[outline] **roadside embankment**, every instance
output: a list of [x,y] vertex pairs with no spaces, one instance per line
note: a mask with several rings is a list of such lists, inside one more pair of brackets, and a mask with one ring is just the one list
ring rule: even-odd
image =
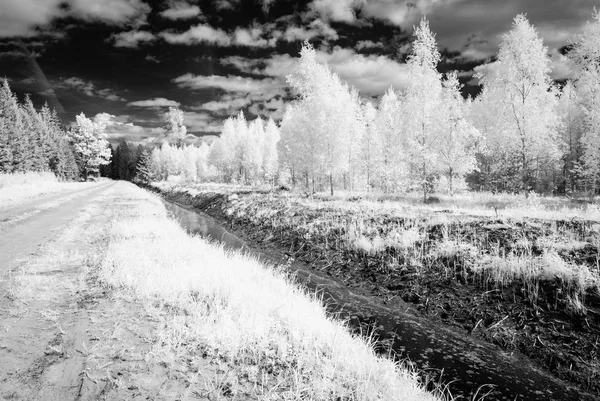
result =
[[[436,396],[423,390],[417,381],[417,375],[392,360],[376,356],[371,343],[360,336],[351,334],[344,323],[327,316],[321,301],[295,285],[283,270],[276,267],[266,267],[246,256],[225,251],[223,247],[189,235],[174,221],[168,218],[164,207],[159,198],[132,185],[115,201],[120,209],[109,233],[109,243],[99,274],[100,280],[113,287],[129,290],[136,299],[168,312],[158,341],[181,361],[193,361],[197,358],[209,358],[224,364],[227,368],[220,373],[214,391],[222,396],[255,399],[375,400],[436,400]],[[196,381],[207,380],[199,371]]]

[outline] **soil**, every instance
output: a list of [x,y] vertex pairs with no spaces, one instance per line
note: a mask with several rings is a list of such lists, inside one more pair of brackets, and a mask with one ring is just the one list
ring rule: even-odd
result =
[[[539,281],[534,290],[521,282],[505,282],[502,286],[469,269],[469,257],[460,254],[450,257],[424,258],[418,262],[392,248],[372,254],[339,246],[344,233],[334,228],[321,235],[318,230],[305,231],[292,224],[281,224],[282,216],[299,221],[346,221],[355,217],[351,211],[342,211],[329,207],[309,208],[286,197],[284,201],[276,194],[258,194],[254,192],[240,192],[235,194],[203,193],[193,197],[186,193],[163,193],[167,199],[192,206],[228,225],[232,231],[252,245],[276,248],[347,285],[376,297],[385,305],[403,307],[408,304],[408,312],[460,330],[467,334],[497,345],[508,351],[516,351],[527,356],[542,369],[565,381],[600,396],[600,297],[598,293],[588,291],[583,302],[586,311],[579,312],[570,307],[568,296],[557,277]],[[565,234],[584,242],[596,233],[598,222],[580,220],[552,221],[539,220],[515,221],[477,217],[454,220],[444,225],[429,224],[419,247],[425,251],[432,249],[445,237],[476,245],[477,249],[517,254],[524,241],[529,244],[528,252],[534,256],[543,252],[535,243],[540,238]],[[576,248],[557,251],[563,260],[598,268],[598,247],[586,244]],[[373,216],[367,225],[376,227],[382,232],[397,227],[409,227],[415,224],[414,219],[406,219],[381,213]],[[254,218],[259,208],[251,205],[259,203],[263,209],[271,209],[271,214],[260,219]],[[240,199],[244,201],[245,213],[232,213]],[[530,295],[537,289],[537,300]]]

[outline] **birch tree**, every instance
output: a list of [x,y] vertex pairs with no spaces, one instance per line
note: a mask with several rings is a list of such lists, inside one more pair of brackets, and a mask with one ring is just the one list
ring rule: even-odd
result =
[[443,120],[441,126],[438,145],[439,155],[438,161],[441,174],[446,179],[450,194],[454,194],[457,182],[462,182],[466,174],[471,172],[477,168],[476,151],[477,153],[480,133],[466,117],[466,105],[460,92],[461,87],[456,72],[451,72],[443,83],[442,103],[443,107],[441,111]]
[[559,157],[557,134],[558,122],[555,112],[557,96],[549,75],[551,68],[551,62],[547,54],[547,50],[537,32],[524,15],[520,14],[515,17],[511,31],[505,35],[500,46],[497,63],[490,73],[481,77],[483,85],[482,103],[492,109],[499,120],[497,132],[485,132],[488,137],[495,136],[490,142],[495,144],[504,153],[515,156],[510,162],[514,171],[518,171],[520,178],[520,189],[526,193],[535,187],[541,168],[554,168]]
[[426,19],[422,19],[421,23],[415,30],[416,39],[413,44],[413,49],[408,62],[412,78],[404,98],[405,129],[407,137],[406,147],[413,183],[422,190],[424,202],[432,190],[435,175],[439,170],[438,150],[440,129],[438,116],[442,91],[441,76],[436,69],[440,59],[440,54],[433,34]]

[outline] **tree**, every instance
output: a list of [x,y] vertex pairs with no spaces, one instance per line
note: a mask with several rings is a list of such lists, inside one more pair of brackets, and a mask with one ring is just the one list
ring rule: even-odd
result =
[[279,129],[271,117],[269,118],[265,130],[262,153],[263,157],[263,164],[262,169],[266,181],[272,183],[276,175],[278,168],[278,151],[277,153],[278,146],[281,136]]
[[476,151],[477,153],[480,133],[465,116],[466,105],[460,93],[461,88],[456,72],[451,72],[443,83],[444,87],[442,98],[442,127],[439,137],[439,165],[441,174],[447,179],[449,194],[454,194],[457,180],[462,181],[464,176],[477,168]]
[[363,105],[362,112],[362,119],[364,124],[364,128],[362,132],[361,145],[359,148],[359,160],[361,160],[361,166],[365,177],[367,190],[370,190],[372,186],[372,179],[374,162],[376,155],[375,153],[374,138],[377,132],[374,125],[377,114],[377,111],[371,102],[368,102]]
[[429,28],[429,24],[426,19],[422,19],[420,25],[414,29],[416,38],[413,44],[413,49],[408,62],[412,78],[403,100],[405,119],[404,126],[406,138],[405,145],[413,183],[422,190],[424,202],[432,190],[435,177],[439,170],[439,136],[440,132],[439,111],[442,91],[441,76],[436,69],[440,56],[434,35]]
[[175,107],[169,107],[168,111],[165,115],[165,120],[166,124],[165,129],[165,135],[169,143],[175,143],[177,147],[182,147],[184,140],[186,136],[187,130],[186,126],[183,124],[184,120],[184,116],[183,112],[179,109]]
[[12,142],[14,135],[16,114],[15,109],[16,105],[16,101],[12,92],[6,79],[5,79],[1,88],[0,89],[0,172],[12,172],[14,163],[13,158]]
[[90,175],[97,175],[99,172],[99,166],[110,163],[111,154],[107,147],[107,142],[103,137],[103,127],[90,120],[82,113],[76,116],[76,126],[70,131],[70,138],[72,142],[76,157],[79,161],[84,180],[87,180]]
[[594,192],[598,190],[600,182],[600,13],[595,10],[593,16],[594,22],[586,24],[573,50],[570,54],[575,64],[575,85],[582,113],[583,132],[581,142],[583,149],[582,160],[582,173],[586,177],[589,188]]
[[373,127],[371,131],[373,135],[373,147],[375,150],[372,160],[372,170],[384,192],[392,192],[398,190],[405,181],[407,169],[404,162],[405,158],[405,151],[403,141],[401,134],[403,129],[402,111],[402,105],[397,93],[390,87],[382,97],[376,114],[372,123]]
[[143,183],[148,183],[152,180],[151,161],[151,152],[147,148],[142,145],[139,145],[140,149],[140,155],[137,162],[136,167],[136,174],[135,178],[139,181]]
[[[357,117],[351,89],[340,81],[339,76],[331,71],[329,67],[317,62],[315,49],[307,41],[302,46],[297,72],[287,77],[287,81],[299,96],[294,108],[295,117],[302,122],[303,132],[295,130],[289,132],[304,135],[304,139],[309,145],[312,158],[310,168],[313,180],[313,190],[316,167],[328,177],[330,192],[333,196],[335,178],[349,169],[348,151],[351,135],[357,122]],[[289,143],[298,144],[303,141],[296,140]]]
[[557,99],[556,92],[549,75],[551,64],[546,48],[536,30],[522,14],[515,17],[511,31],[504,36],[498,55],[498,60],[492,71],[484,76],[480,76],[483,84],[481,103],[493,112],[497,122],[494,130],[484,132],[491,151],[507,155],[504,160],[509,166],[511,172],[519,172],[520,180],[520,190],[526,192],[535,187],[539,182],[541,171],[550,168],[554,169],[559,157],[557,133],[558,121],[555,111]]

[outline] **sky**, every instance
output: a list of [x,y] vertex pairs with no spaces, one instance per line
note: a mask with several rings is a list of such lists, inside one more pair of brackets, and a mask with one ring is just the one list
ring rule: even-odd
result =
[[366,99],[378,97],[390,87],[402,90],[410,80],[405,62],[410,51],[413,29],[425,15],[443,53],[439,72],[458,71],[466,95],[476,95],[479,89],[473,75],[492,66],[502,37],[511,28],[512,18],[524,12],[544,39],[554,66],[552,77],[560,81],[569,77],[568,47],[591,17],[596,0],[226,0],[0,0],[0,77],[6,78],[20,98],[29,93],[37,107],[46,102],[58,111],[67,125],[80,113],[105,124],[108,137],[113,143],[124,139],[135,142],[147,142],[164,133],[162,117],[170,105],[183,110],[191,144],[206,134],[217,134],[224,119],[243,110],[246,116],[281,119],[285,102],[294,98],[286,83],[286,76],[292,73],[303,41],[307,40],[316,48],[319,61],[325,62]]

